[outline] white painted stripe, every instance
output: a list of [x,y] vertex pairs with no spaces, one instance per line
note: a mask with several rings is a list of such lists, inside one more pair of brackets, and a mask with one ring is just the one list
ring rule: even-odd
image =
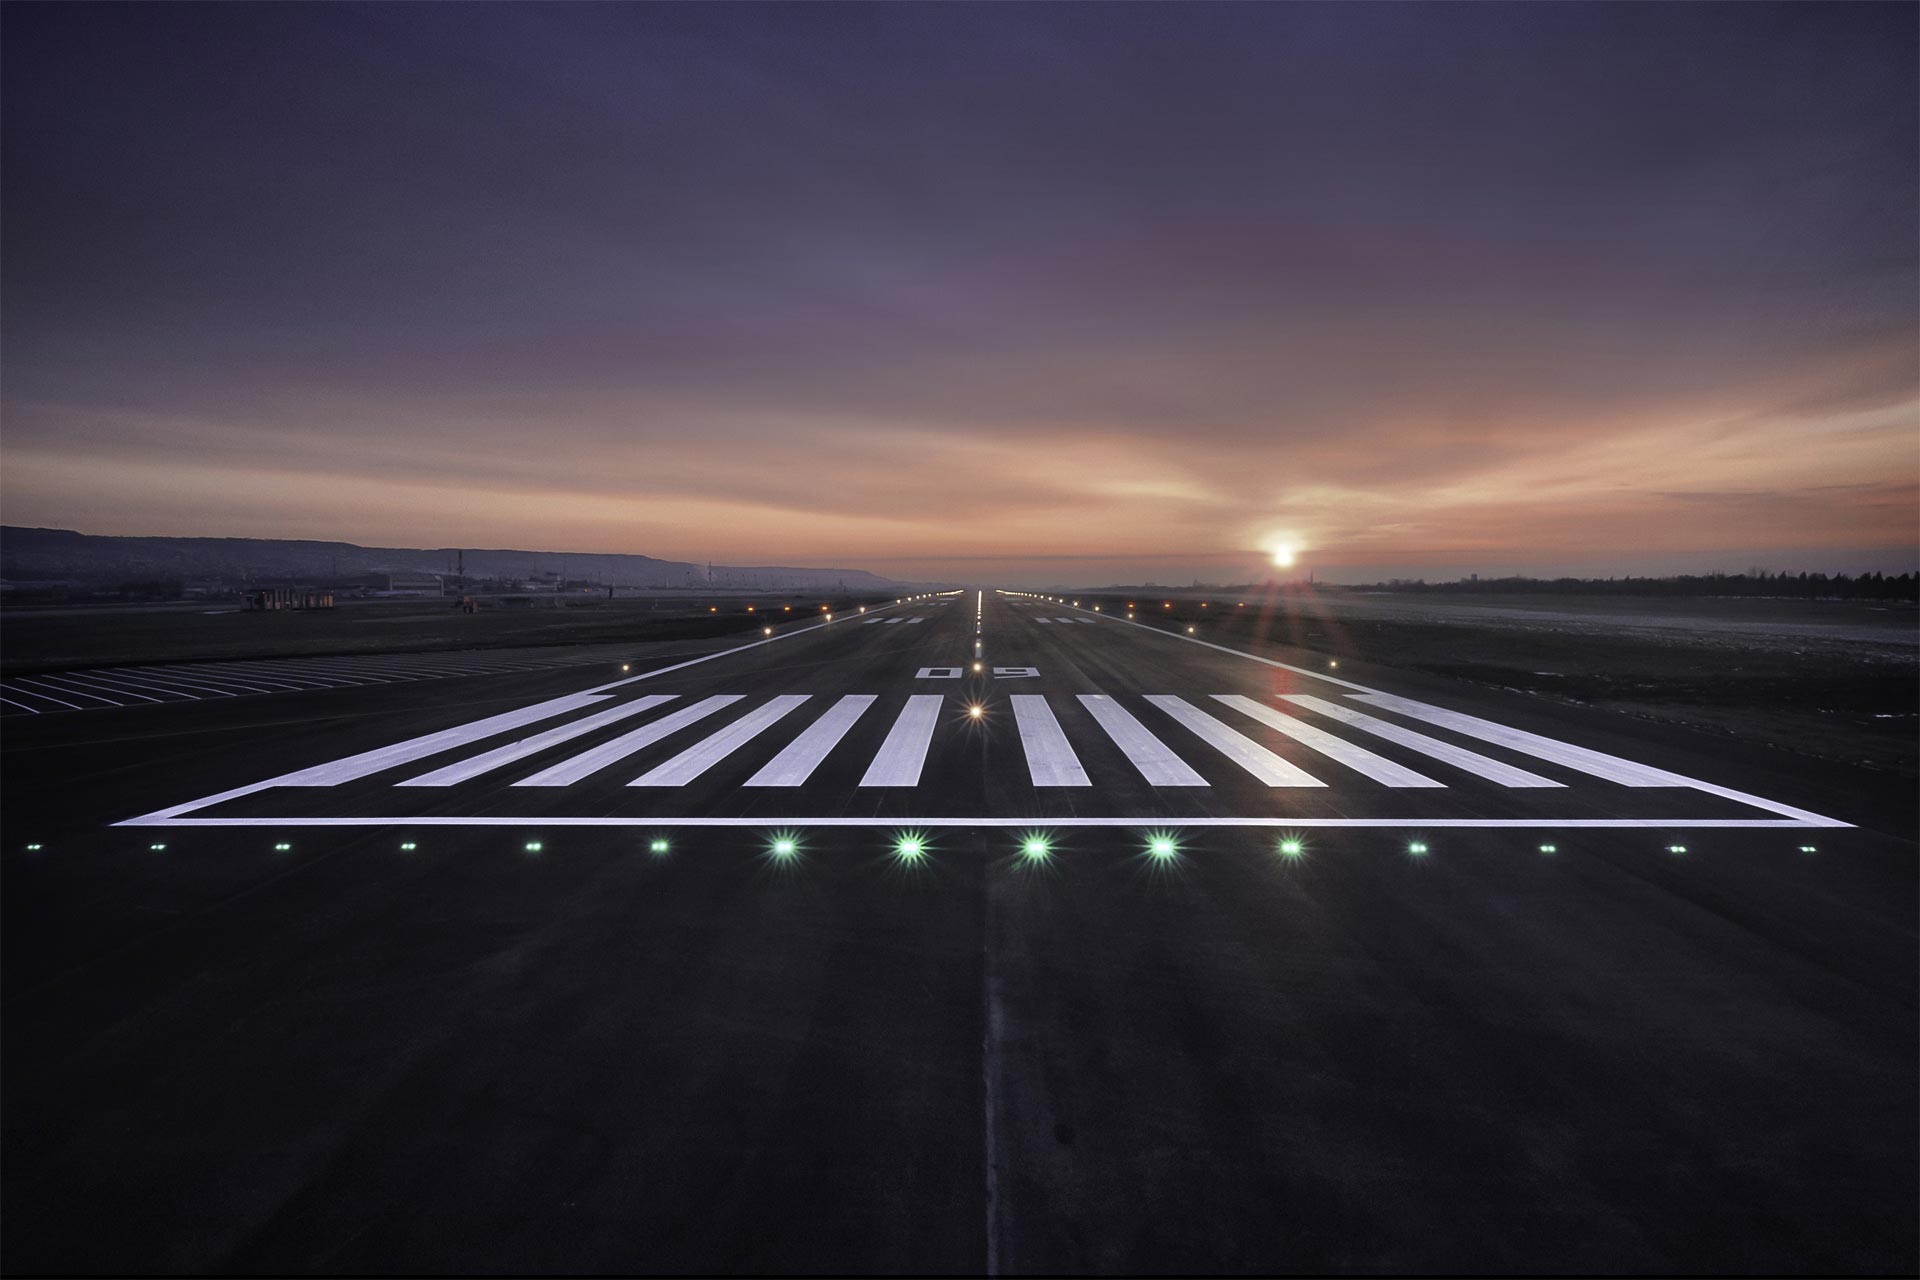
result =
[[166,671],[135,667],[121,670],[157,686],[168,688],[196,689],[231,694],[235,688],[257,693],[280,691],[300,691],[294,685],[256,679],[254,683],[245,683],[227,676],[202,674],[191,679],[178,676]]
[[546,787],[570,785],[723,708],[741,700],[744,695],[715,695],[683,708],[513,784],[520,787]]
[[1149,784],[1155,786],[1208,786],[1206,780],[1191,768],[1112,697],[1104,695],[1079,695],[1080,701]]
[[889,620],[887,619],[875,617],[873,618],[868,618],[863,621],[862,625],[873,625],[877,623],[883,623]]
[[810,695],[799,694],[777,696],[740,719],[654,768],[628,784],[632,786],[678,787],[692,781],[750,741],[807,700]]
[[859,784],[863,786],[914,786],[918,784],[932,736],[944,698],[940,695],[918,694],[910,696]]
[[34,714],[42,714],[41,710],[28,704],[15,701],[0,694],[0,703],[4,703],[8,705],[15,706]]
[[1042,695],[1020,694],[1010,698],[1033,785],[1037,787],[1090,786],[1091,782],[1072,749],[1052,710]]
[[1683,787],[1696,785],[1693,779],[1476,717],[1385,693],[1373,693],[1347,696],[1356,700],[1569,768],[1630,787]]
[[1169,695],[1149,695],[1146,700],[1166,712],[1232,761],[1269,786],[1321,787],[1326,785],[1289,762],[1180,698]]
[[900,617],[894,617],[883,620],[885,625],[894,625],[906,620]]
[[1074,624],[1077,620],[1070,617],[1055,617],[1053,621],[1069,625]]
[[605,700],[595,695],[570,695],[352,756],[271,779],[261,786],[331,787],[545,719],[570,712]]
[[1503,786],[1511,788],[1561,788],[1563,784],[1330,701],[1310,695],[1290,694],[1284,696],[1288,701],[1357,729],[1393,742]]
[[117,682],[96,676],[77,673],[67,673],[59,677],[64,684],[77,685],[83,689],[94,688],[104,688],[126,697],[131,697],[150,703],[160,703],[164,700],[133,691]]
[[1095,619],[1091,618],[1080,618],[1075,621],[1088,625],[1095,625]]
[[87,697],[93,701],[115,706],[124,706],[125,704],[81,688],[76,688],[67,683],[59,681],[59,677],[50,675],[37,678],[25,677],[17,677],[18,683],[33,685],[37,688],[50,688],[69,695]]
[[864,712],[876,701],[876,695],[852,694],[843,697],[831,708],[743,785],[753,787],[791,787],[803,785]]
[[[14,691],[22,696],[38,698],[47,701],[72,709],[84,709],[78,704],[74,704],[35,690],[15,689]],[[23,683],[25,678],[19,678]]]
[[922,623],[927,620],[923,617],[915,617],[906,620],[910,626]]
[[455,785],[665,703],[674,699],[677,695],[649,695],[634,701],[611,707],[584,718],[499,747],[397,784],[406,787],[441,787]]
[[1046,617],[1037,617],[1033,620],[1039,624],[1046,625],[1050,624],[1052,620]]
[[1344,765],[1390,788],[1444,788],[1445,784],[1323,731],[1254,699],[1240,695],[1214,695],[1215,700],[1240,711],[1263,724]]
[[[111,824],[118,827],[470,827],[531,829],[572,827],[861,828],[1128,828],[1144,831],[1168,828],[1228,828],[1309,829],[1346,828],[1515,830],[1520,829],[1630,829],[1634,830],[1851,828],[1852,824],[1813,815],[1803,819],[1386,818],[1256,817],[1150,818],[1129,817],[885,817],[881,816],[785,817],[538,816],[300,817],[169,817],[165,810]],[[256,786],[221,795],[220,800],[258,791]],[[176,809],[200,808],[212,799]]]

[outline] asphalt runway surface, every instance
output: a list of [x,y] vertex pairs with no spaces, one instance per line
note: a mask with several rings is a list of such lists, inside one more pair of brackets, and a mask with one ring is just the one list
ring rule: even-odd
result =
[[1920,1089],[1914,797],[1881,776],[1276,646],[1248,650],[1168,626],[985,589],[589,664],[9,716],[4,741],[4,1141],[0,1262],[7,1271],[985,1271],[1910,1272],[1916,1269]]

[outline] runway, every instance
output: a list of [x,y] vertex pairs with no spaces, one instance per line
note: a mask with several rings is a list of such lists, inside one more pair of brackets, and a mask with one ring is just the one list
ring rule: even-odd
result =
[[[4,1263],[8,1270],[1900,1271],[1915,1264],[1916,879],[1910,796],[1847,770],[1414,675],[989,588],[889,602],[730,640],[573,660],[411,659],[261,695],[165,698],[6,721]],[[76,672],[54,684],[122,696]]]

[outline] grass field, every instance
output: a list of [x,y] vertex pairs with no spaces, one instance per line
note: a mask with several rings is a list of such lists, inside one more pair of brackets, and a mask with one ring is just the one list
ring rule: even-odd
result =
[[437,651],[685,640],[737,633],[818,616],[822,602],[839,609],[877,601],[880,597],[832,598],[792,596],[690,598],[682,594],[667,598],[564,597],[526,606],[490,604],[476,614],[462,614],[443,598],[350,602],[328,611],[234,612],[230,606],[76,609],[10,608],[0,615],[0,675],[120,664],[223,659]]

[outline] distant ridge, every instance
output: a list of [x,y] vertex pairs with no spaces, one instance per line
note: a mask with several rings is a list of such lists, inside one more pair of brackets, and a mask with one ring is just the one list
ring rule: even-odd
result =
[[397,572],[446,574],[463,550],[466,577],[527,579],[547,573],[627,587],[717,587],[772,589],[823,589],[844,584],[851,589],[894,589],[902,584],[863,570],[774,566],[708,566],[635,555],[464,548],[423,549],[367,547],[345,542],[271,539],[86,535],[72,530],[0,526],[0,578],[18,582],[61,580],[79,583],[110,583],[157,579],[210,579],[281,582],[291,578],[311,581],[364,574]]

